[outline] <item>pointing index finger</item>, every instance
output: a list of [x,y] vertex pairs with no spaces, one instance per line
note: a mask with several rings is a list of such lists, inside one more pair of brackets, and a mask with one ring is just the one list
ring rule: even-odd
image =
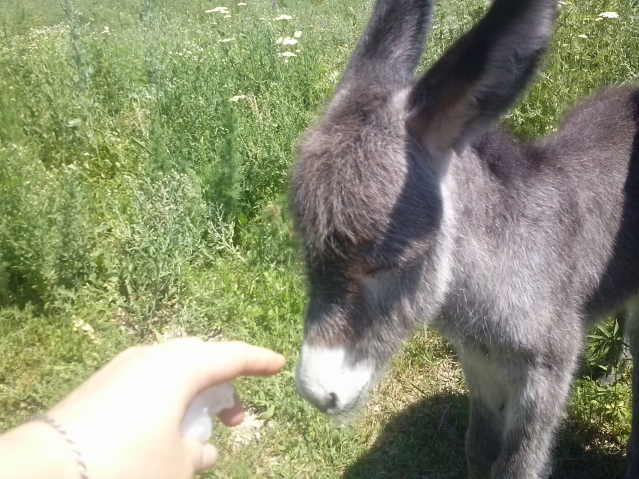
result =
[[250,345],[242,342],[209,342],[203,344],[201,363],[204,384],[203,387],[232,380],[238,376],[267,376],[275,374],[282,370],[286,361],[284,356],[268,349]]

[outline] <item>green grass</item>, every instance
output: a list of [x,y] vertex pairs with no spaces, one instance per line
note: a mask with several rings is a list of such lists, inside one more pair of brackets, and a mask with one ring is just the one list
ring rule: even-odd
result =
[[[368,405],[349,426],[337,427],[295,395],[293,372],[301,341],[305,297],[303,271],[287,213],[286,188],[297,139],[329,98],[367,19],[372,2],[331,0],[258,2],[131,0],[37,2],[33,0],[0,0],[0,430],[11,428],[27,416],[51,406],[116,353],[130,345],[185,335],[246,340],[284,352],[290,363],[278,378],[238,380],[238,390],[256,419],[252,442],[240,445],[230,431],[218,428],[215,440],[224,452],[218,468],[202,477],[347,478],[465,478],[463,441],[468,405],[462,374],[448,345],[432,331],[421,331],[396,359],[390,372],[375,390]],[[639,3],[635,0],[586,0],[563,3],[553,48],[539,79],[519,106],[508,114],[504,124],[526,138],[552,131],[572,103],[602,86],[639,77]],[[629,429],[630,398],[629,373],[613,360],[621,338],[612,319],[593,335],[556,450],[556,478],[621,478]],[[481,0],[453,0],[439,4],[424,69],[485,10]],[[608,386],[592,379],[605,369],[618,377]],[[303,32],[294,46],[277,44],[279,37],[293,37],[296,31]],[[597,19],[602,11],[618,11],[620,19]],[[227,6],[230,17],[207,10]],[[275,21],[283,13],[293,19]],[[288,50],[297,56],[279,56]]]

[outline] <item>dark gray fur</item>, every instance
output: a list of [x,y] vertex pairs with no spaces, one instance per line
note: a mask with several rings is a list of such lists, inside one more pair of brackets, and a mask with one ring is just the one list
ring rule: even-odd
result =
[[[344,345],[360,360],[374,360],[380,372],[417,325],[430,323],[452,341],[459,355],[470,390],[471,417],[466,446],[470,478],[535,479],[548,477],[553,434],[559,422],[589,324],[612,309],[628,303],[630,314],[628,331],[633,356],[639,357],[639,309],[633,301],[639,288],[639,91],[634,86],[605,90],[575,109],[556,134],[527,145],[491,126],[524,89],[549,41],[555,16],[556,0],[496,0],[484,19],[454,45],[425,75],[413,82],[412,76],[429,27],[430,2],[425,0],[378,0],[372,19],[323,118],[304,137],[292,179],[291,202],[296,228],[303,241],[310,289],[304,341],[317,345]],[[639,412],[633,421],[627,479],[639,476]],[[635,377],[634,396],[637,405],[639,377]]]

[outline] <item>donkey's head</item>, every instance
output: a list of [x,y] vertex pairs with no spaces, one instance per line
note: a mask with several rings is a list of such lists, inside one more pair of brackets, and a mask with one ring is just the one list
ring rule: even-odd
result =
[[332,414],[346,413],[355,407],[405,338],[420,321],[427,321],[437,312],[447,292],[451,268],[451,254],[455,225],[453,201],[449,192],[449,162],[462,161],[470,141],[492,124],[516,97],[530,77],[549,39],[555,14],[555,0],[496,0],[484,19],[454,45],[427,73],[413,83],[413,76],[428,32],[431,6],[429,0],[378,0],[373,15],[323,118],[305,134],[292,180],[291,203],[296,228],[303,241],[310,289],[303,348],[297,371],[297,390],[320,409]]

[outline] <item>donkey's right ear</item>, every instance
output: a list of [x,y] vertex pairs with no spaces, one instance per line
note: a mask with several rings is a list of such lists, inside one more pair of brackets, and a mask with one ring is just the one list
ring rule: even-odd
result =
[[477,25],[457,41],[413,87],[408,102],[407,130],[432,156],[446,158],[454,150],[459,152],[476,136],[492,125],[520,94],[533,74],[549,42],[554,24],[557,0],[495,0],[489,11]]
[[412,80],[413,74],[421,56],[429,28],[432,7],[431,0],[377,0],[371,19],[351,59],[338,89],[355,82],[374,83],[392,87],[397,86],[403,87]]

